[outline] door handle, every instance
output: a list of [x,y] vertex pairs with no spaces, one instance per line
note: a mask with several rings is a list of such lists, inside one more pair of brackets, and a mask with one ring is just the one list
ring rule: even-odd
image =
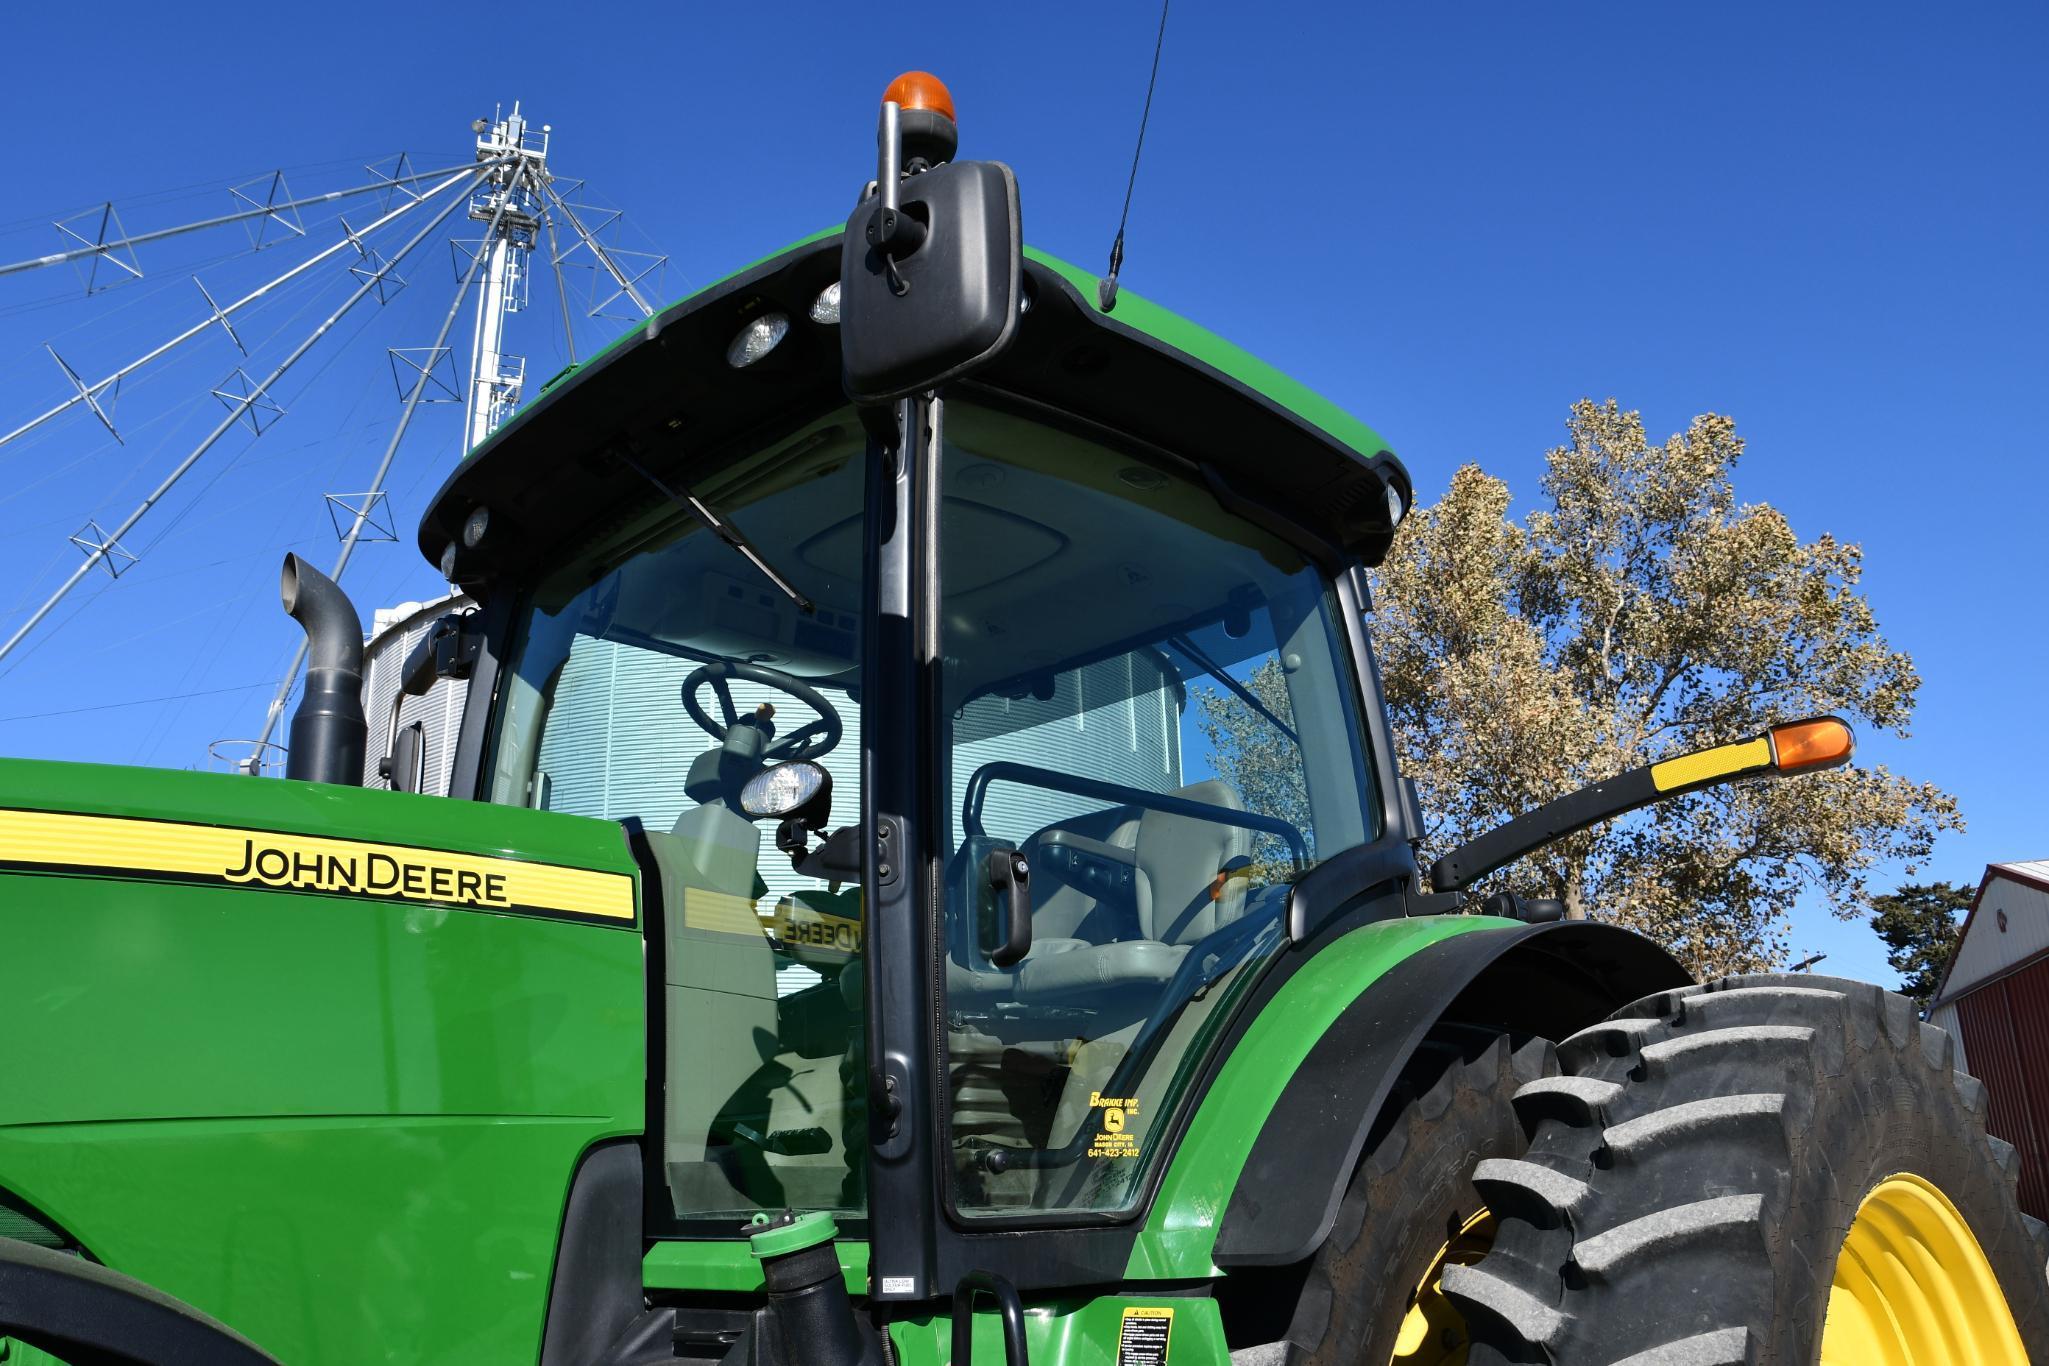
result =
[[1029,890],[1030,866],[1024,855],[1015,849],[995,849],[988,854],[985,865],[988,888],[996,894],[994,934],[984,933],[984,950],[991,963],[999,968],[1011,967],[1025,957],[1031,947],[1032,929]]

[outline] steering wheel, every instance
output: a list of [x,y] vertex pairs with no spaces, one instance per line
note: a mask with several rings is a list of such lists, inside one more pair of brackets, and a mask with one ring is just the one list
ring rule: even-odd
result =
[[[843,723],[835,708],[815,689],[789,673],[752,662],[717,660],[700,666],[689,674],[681,686],[682,703],[691,719],[713,739],[722,742],[740,719],[727,680],[735,678],[775,688],[817,711],[818,718],[771,742],[760,756],[766,761],[815,760],[835,748],[843,736]],[[716,695],[724,722],[715,721],[699,702],[697,695],[708,682]]]

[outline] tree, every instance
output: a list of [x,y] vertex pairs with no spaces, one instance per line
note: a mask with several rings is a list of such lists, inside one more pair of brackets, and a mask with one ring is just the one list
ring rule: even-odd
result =
[[[1314,829],[1301,758],[1293,741],[1235,697],[1212,685],[1193,690],[1201,732],[1211,747],[1213,763],[1221,776],[1233,786],[1248,810],[1284,819],[1314,839]],[[1275,716],[1292,726],[1294,718],[1279,657],[1269,656],[1247,674],[1243,685]],[[1263,881],[1285,878],[1293,860],[1287,845],[1277,837],[1261,832],[1253,839],[1258,878]]]
[[1969,908],[1976,890],[1968,884],[1937,882],[1903,884],[1894,893],[1872,897],[1872,928],[1888,947],[1888,963],[1903,979],[1902,991],[1925,1010],[1931,1003],[1944,972],[1961,938],[1960,915]]
[[[1827,535],[1803,542],[1773,507],[1737,504],[1730,476],[1744,449],[1731,418],[1705,414],[1662,443],[1648,442],[1639,414],[1582,399],[1567,418],[1567,443],[1548,453],[1542,506],[1516,522],[1507,485],[1470,465],[1458,470],[1444,499],[1409,516],[1375,577],[1376,639],[1404,771],[1417,781],[1432,855],[1541,802],[1627,769],[1820,712],[1906,736],[1919,680],[1909,656],[1888,646],[1860,589],[1861,550]],[[1938,831],[1962,827],[1953,798],[1935,787],[1864,764],[1802,778],[1709,789],[1566,838],[1497,875],[1493,885],[1549,897],[1653,935],[1701,975],[1765,968],[1782,960],[1789,912],[1802,892],[1814,892],[1846,919],[1863,911],[1862,875],[1880,861],[1925,859]]]

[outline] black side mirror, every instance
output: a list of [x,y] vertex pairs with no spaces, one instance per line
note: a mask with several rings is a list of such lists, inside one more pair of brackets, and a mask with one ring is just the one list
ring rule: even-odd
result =
[[425,695],[439,679],[469,679],[484,646],[476,612],[449,613],[437,619],[405,658],[387,720],[387,753],[377,766],[392,790],[417,793],[423,791],[425,735],[423,722],[400,727],[397,720],[405,697]]
[[899,116],[923,114],[885,101],[878,141],[880,152],[876,188],[856,206],[844,233],[841,264],[840,331],[845,390],[856,403],[879,404],[927,390],[967,373],[1004,351],[1015,335],[1022,304],[1022,230],[1017,179],[1009,167],[996,162],[948,162],[906,177],[900,173],[905,146],[917,142],[915,127],[899,125]]
[[417,794],[422,791],[424,772],[425,722],[416,721],[399,729],[394,739],[391,753],[380,765],[380,771],[387,780],[390,790]]

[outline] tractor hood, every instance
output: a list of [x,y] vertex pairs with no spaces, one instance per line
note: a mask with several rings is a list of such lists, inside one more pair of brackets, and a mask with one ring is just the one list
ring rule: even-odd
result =
[[0,1094],[0,1230],[70,1247],[233,1325],[283,1361],[310,1366],[389,1359],[394,1323],[405,1322],[406,1360],[531,1360],[542,1330],[568,1175],[590,1144],[643,1127],[646,1024],[635,868],[619,826],[561,814],[328,784],[85,764],[0,759],[0,963],[10,1004]]
[[[739,451],[762,448],[845,402],[836,325],[813,319],[813,304],[839,279],[840,231],[811,237],[663,311],[595,357],[550,379],[537,398],[468,456],[435,497],[417,533],[422,554],[472,591],[499,579],[525,580],[615,533],[624,511],[643,501],[646,484],[623,457],[683,480]],[[1137,296],[1122,294],[1114,316],[1094,306],[1095,277],[1029,248],[1024,271],[1027,312],[1009,349],[952,390],[1073,425],[1203,468],[1222,496],[1258,505],[1323,543],[1347,544],[1370,565],[1384,555],[1392,530],[1358,532],[1359,523],[1381,521],[1390,488],[1407,508],[1413,497],[1409,476],[1375,432],[1311,391],[1218,337]],[[728,362],[728,349],[742,328],[772,312],[788,319],[788,330],[768,353],[741,369]],[[443,565],[474,510],[487,508],[486,530]]]

